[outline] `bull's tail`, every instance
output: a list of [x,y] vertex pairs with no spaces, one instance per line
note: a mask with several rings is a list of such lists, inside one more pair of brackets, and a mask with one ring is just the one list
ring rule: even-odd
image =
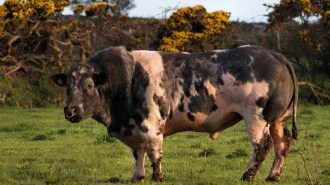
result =
[[298,99],[298,92],[299,90],[298,85],[298,81],[293,68],[291,63],[289,62],[287,63],[287,67],[288,69],[290,74],[293,81],[294,88],[294,92],[292,100],[293,113],[292,122],[292,135],[293,139],[297,140],[298,132],[296,125],[296,119]]
[[291,102],[289,106],[290,107],[292,106],[293,111],[292,112],[292,138],[296,140],[297,140],[298,132],[296,125],[297,112],[298,96],[299,89],[298,86],[298,81],[296,76],[292,65],[283,55],[273,52],[271,52],[275,58],[279,59],[283,65],[284,64],[286,66],[289,72],[292,79],[294,88],[293,92],[293,96]]

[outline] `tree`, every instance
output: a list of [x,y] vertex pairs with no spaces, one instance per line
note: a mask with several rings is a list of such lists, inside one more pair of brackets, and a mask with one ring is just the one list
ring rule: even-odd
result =
[[[204,51],[212,39],[212,37],[218,36],[224,33],[231,23],[229,20],[230,13],[222,11],[221,10],[209,13],[207,13],[205,8],[201,5],[197,5],[193,7],[180,8],[170,16],[166,23],[166,30],[162,38],[162,44],[160,49],[164,51]],[[217,46],[218,49],[220,46]]]
[[[298,61],[296,61],[300,65],[304,65],[301,59],[304,57],[307,58],[310,70],[317,70],[320,72],[325,72],[330,70],[330,1],[328,0],[281,0],[279,4],[269,5],[265,5],[272,10],[268,15],[269,27],[278,29],[282,26],[291,22],[297,22],[299,29],[296,33],[299,37],[301,41],[304,45],[304,51]],[[279,49],[284,51],[284,49],[278,48]]]
[[271,25],[275,25],[280,23],[287,22],[293,19],[297,18],[304,24],[309,24],[311,18],[318,17],[320,22],[329,29],[330,23],[330,18],[329,20],[330,12],[330,0],[281,0],[280,4],[268,5],[266,4],[264,5],[273,10],[268,14],[268,19]]
[[136,7],[135,3],[134,5],[134,0],[110,0],[111,5],[112,4],[116,4],[121,13],[126,14],[132,9]]

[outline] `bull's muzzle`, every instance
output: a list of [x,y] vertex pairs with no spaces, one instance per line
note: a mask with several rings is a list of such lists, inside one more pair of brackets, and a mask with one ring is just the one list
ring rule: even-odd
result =
[[76,106],[66,106],[64,109],[65,118],[69,120],[71,122],[76,122],[79,120],[78,116],[79,118],[78,113],[78,107]]

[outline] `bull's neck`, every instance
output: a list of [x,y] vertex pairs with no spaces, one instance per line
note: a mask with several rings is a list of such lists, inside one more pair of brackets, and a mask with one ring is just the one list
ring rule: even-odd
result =
[[130,106],[129,95],[125,93],[126,89],[122,88],[121,89],[117,89],[117,90],[118,91],[109,93],[109,91],[105,92],[100,92],[100,103],[99,108],[95,110],[95,115],[94,113],[93,119],[103,124],[109,129],[109,127],[123,123],[128,121],[130,111],[128,110]]
[[111,121],[110,111],[108,110],[107,109],[107,108],[102,105],[101,104],[97,110],[96,109],[94,115],[91,117],[95,120],[101,123],[105,126],[108,127],[110,125]]
[[[112,126],[117,125],[128,122],[129,114],[130,113],[129,109],[131,106],[131,86],[132,76],[134,69],[134,63],[132,60],[131,63],[123,61],[124,63],[121,65],[111,65],[111,70],[107,70],[108,76],[108,83],[105,84],[99,87],[98,90],[100,98],[100,109],[97,113],[93,118],[99,122],[103,123],[108,129]],[[97,70],[102,71],[101,68]],[[118,73],[121,71],[123,73]]]

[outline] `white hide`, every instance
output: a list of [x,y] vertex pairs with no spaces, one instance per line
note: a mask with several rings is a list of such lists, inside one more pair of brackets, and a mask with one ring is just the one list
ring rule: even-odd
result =
[[164,69],[162,58],[159,53],[155,51],[140,50],[138,51],[132,51],[131,54],[136,62],[141,64],[143,68],[147,73],[149,77],[149,85],[146,90],[146,101],[147,105],[150,109],[149,116],[146,120],[144,120],[142,124],[146,125],[150,131],[150,133],[155,133],[159,132],[160,125],[164,124],[160,114],[159,107],[153,100],[154,93],[155,94],[160,97],[164,97],[164,93],[165,93],[164,89],[160,87],[162,80]]

